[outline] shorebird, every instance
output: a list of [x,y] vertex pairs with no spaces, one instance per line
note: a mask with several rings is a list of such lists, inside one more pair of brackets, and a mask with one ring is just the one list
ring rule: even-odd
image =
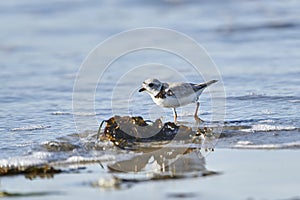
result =
[[212,80],[204,83],[196,84],[192,83],[176,82],[167,82],[163,83],[157,79],[148,79],[143,82],[142,87],[139,91],[140,92],[146,91],[151,97],[154,102],[159,106],[163,107],[172,108],[174,117],[174,123],[177,123],[177,115],[176,108],[192,103],[196,103],[196,109],[194,115],[195,121],[201,121],[198,115],[198,110],[200,105],[199,101],[199,97],[205,88],[214,83],[218,80]]

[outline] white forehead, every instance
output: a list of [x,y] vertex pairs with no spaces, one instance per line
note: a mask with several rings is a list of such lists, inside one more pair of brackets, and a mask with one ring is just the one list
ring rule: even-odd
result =
[[152,83],[156,83],[160,84],[161,82],[157,79],[152,78],[150,79],[146,79],[144,82],[147,84]]

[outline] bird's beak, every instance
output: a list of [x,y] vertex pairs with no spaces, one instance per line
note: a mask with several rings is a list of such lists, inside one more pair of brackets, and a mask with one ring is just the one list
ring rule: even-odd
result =
[[139,92],[142,92],[146,90],[145,88],[141,88],[140,90],[139,88]]

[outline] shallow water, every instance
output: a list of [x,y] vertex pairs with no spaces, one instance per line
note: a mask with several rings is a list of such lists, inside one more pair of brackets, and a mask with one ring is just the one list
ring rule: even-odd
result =
[[[226,94],[226,112],[224,132],[218,142],[219,147],[226,148],[283,149],[299,149],[300,145],[300,85],[300,62],[299,58],[300,46],[300,3],[296,1],[283,2],[263,1],[211,1],[207,2],[189,1],[157,1],[142,3],[137,1],[123,2],[116,1],[102,2],[90,0],[43,2],[31,0],[18,1],[0,2],[0,36],[1,40],[0,49],[1,82],[0,93],[0,165],[26,165],[44,163],[51,161],[67,161],[71,159],[101,160],[118,158],[120,152],[110,148],[109,144],[93,144],[98,125],[87,126],[86,131],[77,132],[73,117],[79,116],[83,119],[95,114],[90,112],[73,112],[72,107],[72,95],[75,78],[80,65],[91,49],[110,36],[131,28],[154,26],[176,29],[190,36],[204,46],[220,71]],[[172,113],[170,109],[160,109],[154,106],[149,96],[133,93],[129,108],[120,107],[112,113],[111,108],[111,91],[122,72],[117,70],[108,70],[105,75],[101,87],[97,88],[95,110],[98,123],[114,114],[125,115],[141,115],[147,119],[155,119],[163,116],[164,121],[172,121]],[[137,65],[150,62],[163,63],[173,66],[191,82],[202,82],[202,78],[189,71],[187,65],[176,57],[159,52],[145,51],[131,55],[114,63],[111,69],[117,69],[121,66]],[[209,123],[212,115],[209,92],[205,92],[201,98],[200,117]],[[179,119],[193,125],[192,117],[194,104],[179,109]],[[122,89],[131,91],[139,88],[141,82],[133,78],[130,83],[122,85]],[[182,81],[181,76],[159,73],[166,80]],[[142,72],[137,77],[146,75]]]
[[[101,168],[98,164],[86,165],[81,169],[79,174],[75,165],[73,171],[58,175],[54,175],[54,179],[39,178],[32,180],[28,180],[21,176],[1,178],[1,186],[2,190],[8,192],[13,197],[24,199],[29,199],[33,197],[37,199],[82,199],[83,196],[90,199],[133,199],[137,198],[150,199],[173,199],[190,198],[197,199],[201,198],[206,199],[288,199],[299,199],[299,195],[298,182],[300,174],[297,172],[299,168],[299,151],[292,150],[272,151],[262,150],[258,151],[248,150],[237,150],[219,149],[215,153],[208,156],[206,160],[208,170],[219,170],[222,175],[208,176],[193,176],[193,178],[184,179],[158,180],[149,181],[145,180],[140,180],[138,175],[133,176],[139,181],[131,181],[129,180],[122,182],[115,187],[103,187],[103,183],[106,179],[110,184],[110,180],[114,180],[114,176],[119,174],[111,174],[107,173],[106,169]],[[201,167],[201,162],[198,158],[197,166]]]

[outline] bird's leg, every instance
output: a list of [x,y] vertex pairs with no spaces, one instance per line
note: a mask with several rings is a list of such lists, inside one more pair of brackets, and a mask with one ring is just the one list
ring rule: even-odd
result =
[[200,104],[198,101],[196,104],[196,108],[194,116],[194,118],[198,118],[198,111]]
[[174,117],[174,122],[176,125],[177,121],[177,113],[175,108],[172,108]]
[[196,121],[197,122],[203,122],[203,120],[201,120],[198,116],[198,111],[200,104],[198,101],[196,104],[196,108],[194,116],[194,118]]

